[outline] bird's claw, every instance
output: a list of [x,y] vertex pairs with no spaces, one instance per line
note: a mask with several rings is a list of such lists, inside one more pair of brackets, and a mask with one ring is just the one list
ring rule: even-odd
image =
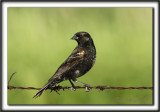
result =
[[88,92],[91,90],[90,86],[89,85],[85,85],[85,91]]
[[67,88],[71,91],[73,91],[77,90],[73,87]]

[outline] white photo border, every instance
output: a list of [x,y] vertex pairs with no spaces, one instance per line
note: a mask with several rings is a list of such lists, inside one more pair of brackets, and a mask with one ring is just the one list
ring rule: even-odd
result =
[[[112,111],[125,110],[133,110],[131,111],[140,110],[144,110],[149,111],[154,110],[158,110],[158,103],[159,98],[158,93],[159,89],[158,84],[159,84],[158,69],[158,61],[159,63],[158,56],[158,47],[159,43],[158,38],[159,34],[158,33],[158,24],[159,26],[158,19],[158,12],[159,8],[158,6],[158,2],[2,2],[2,110],[6,111],[9,110],[36,110],[44,110],[67,111],[72,111],[77,110],[81,111],[88,110],[97,111],[108,110]],[[154,66],[153,71],[154,78],[153,87],[154,87],[153,92],[154,94],[153,105],[104,105],[77,105],[72,106],[68,105],[19,105],[8,105],[7,102],[7,74],[7,25],[7,8],[10,7],[150,7],[154,9],[153,13],[153,25],[154,29],[153,32],[154,36],[153,43],[153,54],[153,62]]]

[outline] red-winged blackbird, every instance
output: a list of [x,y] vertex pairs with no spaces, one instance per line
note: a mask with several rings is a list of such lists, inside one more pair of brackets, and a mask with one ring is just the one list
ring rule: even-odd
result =
[[74,86],[74,84],[70,81],[73,80],[75,82],[79,83],[87,87],[88,85],[77,81],[77,78],[83,75],[91,69],[95,62],[96,58],[96,50],[92,39],[89,33],[85,32],[78,32],[70,39],[72,39],[77,41],[78,45],[73,51],[71,54],[64,63],[61,64],[61,65],[53,76],[49,79],[47,84],[42,88],[39,91],[34,97],[36,98],[38,97],[47,89],[54,86],[59,83],[65,80],[69,80],[72,85],[73,88]]

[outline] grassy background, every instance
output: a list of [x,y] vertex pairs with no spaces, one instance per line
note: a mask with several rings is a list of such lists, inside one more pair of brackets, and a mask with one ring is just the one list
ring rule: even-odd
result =
[[[131,86],[133,87],[152,86],[152,8],[8,8],[8,79],[13,72],[17,72],[11,83],[13,85],[26,87],[30,86],[35,87],[42,87],[54,73],[61,64],[70,54],[76,46],[76,42],[69,39],[77,32],[82,31],[86,31],[90,33],[94,41],[97,51],[97,57],[95,65],[87,74],[77,79],[80,81],[86,83],[92,86],[100,85],[117,86],[127,87]],[[54,92],[46,91],[40,98],[36,99],[32,98],[37,91],[33,90],[8,90],[8,104],[109,104],[152,104],[152,90],[106,90],[102,91],[96,90],[92,90],[87,93],[82,88],[73,92],[68,90],[60,91],[61,95],[59,95]],[[62,86],[70,86],[69,81],[65,81],[59,84]]]

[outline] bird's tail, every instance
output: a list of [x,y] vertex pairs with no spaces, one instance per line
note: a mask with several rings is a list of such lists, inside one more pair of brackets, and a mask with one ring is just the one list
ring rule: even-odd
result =
[[52,82],[48,82],[44,87],[39,90],[39,92],[37,92],[35,96],[32,98],[36,98],[42,95],[42,94],[48,87],[51,83]]

